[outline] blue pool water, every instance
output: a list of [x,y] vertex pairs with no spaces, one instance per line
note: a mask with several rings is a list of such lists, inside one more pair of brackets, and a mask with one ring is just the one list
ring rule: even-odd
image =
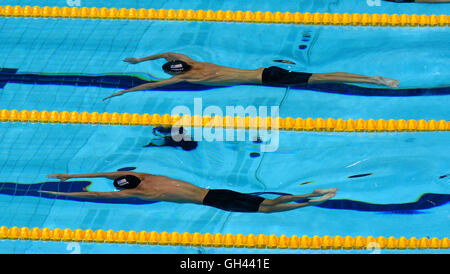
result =
[[[0,226],[119,230],[249,234],[342,236],[447,237],[449,222],[449,148],[449,132],[397,133],[352,133],[280,132],[279,149],[274,152],[260,152],[260,145],[251,141],[201,142],[196,150],[189,152],[171,148],[143,148],[153,136],[151,127],[0,123]],[[0,18],[0,68],[17,69],[4,74],[9,79],[0,90],[0,109],[146,113],[170,113],[174,107],[182,105],[194,109],[194,98],[201,98],[203,106],[218,106],[225,112],[226,106],[279,106],[281,117],[450,120],[449,101],[450,87],[448,28],[386,28],[189,22]],[[316,188],[339,187],[336,202],[282,213],[268,214],[231,213],[197,205],[158,202],[147,204],[90,202],[34,195],[33,186],[55,181],[45,177],[52,173],[85,173],[113,171],[131,166],[138,171],[169,176],[209,188],[226,188],[242,192],[271,192],[295,194],[309,193]],[[352,91],[349,86],[327,87],[321,90],[251,86],[237,86],[191,91],[189,87],[131,93],[105,102],[101,100],[119,89],[78,84],[58,85],[58,77],[47,83],[38,80],[50,75],[70,75],[89,76],[108,75],[137,76],[151,80],[168,78],[161,70],[162,60],[131,65],[120,61],[127,57],[140,57],[167,51],[184,53],[197,60],[246,69],[276,65],[298,71],[325,72],[339,71],[396,78],[401,82],[399,90],[388,90],[362,84]],[[140,8],[211,9],[330,12],[448,14],[450,5],[424,5],[383,3],[381,7],[370,7],[360,1],[251,1],[118,1],[82,1],[82,6]],[[367,250],[349,251],[275,250],[148,246],[110,244],[19,241],[0,241],[0,253],[223,253],[371,253]],[[92,179],[89,191],[113,191],[112,183],[105,179]],[[11,5],[40,5],[37,1],[7,1]],[[33,77],[33,83],[22,82],[10,75]],[[66,6],[66,2],[54,0],[41,5]],[[293,61],[295,65],[275,63],[276,58]],[[419,250],[431,253],[446,253],[446,250]],[[83,180],[73,182],[71,187],[79,187]],[[253,152],[261,153],[259,157],[250,157]],[[400,252],[418,253],[417,249]],[[397,249],[382,253],[399,253]],[[306,33],[311,39],[303,42]],[[264,194],[269,199],[277,196]]]

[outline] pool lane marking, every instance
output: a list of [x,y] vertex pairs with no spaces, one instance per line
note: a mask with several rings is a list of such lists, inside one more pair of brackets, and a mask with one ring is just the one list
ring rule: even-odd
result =
[[420,27],[433,26],[446,27],[449,23],[449,16],[444,14],[437,15],[415,14],[388,14],[330,13],[290,12],[250,11],[212,10],[156,9],[115,8],[79,7],[52,7],[46,6],[42,7],[38,6],[15,6],[8,5],[4,6],[0,6],[0,17],[22,17],[45,18],[98,19],[133,20],[156,20],[179,21],[222,22],[281,24],[325,25],[338,26],[370,26],[393,27]]
[[11,227],[1,226],[0,231],[0,240],[18,240],[70,242],[125,244],[160,245],[205,247],[228,248],[293,249],[365,249],[369,250],[380,249],[448,249],[450,244],[448,237],[440,238],[434,237],[430,238],[426,237],[419,238],[413,237],[408,238],[404,237],[396,238],[392,236],[387,237],[380,236],[376,238],[372,236],[365,237],[359,236],[320,236],[316,235],[312,237],[305,235],[301,236],[293,235],[289,237],[283,234],[279,236],[260,234],[256,235],[252,234],[244,235],[240,233],[235,235],[230,233],[225,234],[217,233],[181,233],[175,232],[169,233],[165,231],[159,233],[155,231],[148,232],[144,231],[137,232],[132,230],[128,231],[121,230],[117,231],[111,230],[105,231],[101,229],[94,231],[90,229],[83,230],[79,229],[72,230],[68,228],[63,229],[57,228],[52,229],[46,228]]
[[0,112],[0,122],[43,123],[82,124],[118,125],[141,126],[163,126],[167,127],[176,126],[211,128],[246,129],[273,130],[298,131],[323,132],[405,132],[415,132],[450,131],[450,121],[440,120],[426,120],[422,119],[418,120],[412,119],[407,120],[403,119],[396,120],[372,119],[354,119],[312,118],[273,117],[227,116],[212,116],[186,115],[150,114],[126,113],[90,112],[64,111],[60,111],[15,110],[2,109]]

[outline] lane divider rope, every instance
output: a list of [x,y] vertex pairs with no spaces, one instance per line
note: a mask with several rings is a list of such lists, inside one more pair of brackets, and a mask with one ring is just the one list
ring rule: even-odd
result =
[[1,109],[0,112],[0,122],[43,123],[111,125],[148,126],[164,126],[166,127],[175,126],[213,128],[269,130],[302,131],[350,132],[415,132],[450,131],[450,121],[440,120],[426,120],[422,119],[418,120],[412,119],[407,120],[401,119],[397,120],[371,119],[351,119],[316,118],[314,119],[310,117],[305,119],[288,117],[284,118],[278,117],[273,118],[269,117],[212,116],[186,115],[152,114],[124,113],[120,114],[116,112],[110,113],[106,112],[100,113],[58,111],[14,110]]
[[85,242],[127,244],[160,245],[240,248],[298,249],[448,249],[450,243],[447,237],[440,239],[434,237],[430,238],[424,237],[418,239],[415,237],[408,238],[404,237],[387,237],[380,236],[376,238],[372,236],[365,237],[359,236],[354,237],[350,236],[324,236],[320,237],[316,235],[312,237],[305,235],[301,236],[293,235],[289,237],[285,235],[277,236],[273,234],[269,235],[261,234],[256,235],[252,234],[245,235],[241,234],[233,234],[229,233],[224,235],[220,233],[213,234],[209,233],[190,233],[186,232],[182,233],[175,232],[169,233],[165,231],[160,233],[153,231],[149,232],[145,231],[140,232],[119,230],[120,231],[109,230],[105,231],[101,229],[94,231],[91,229],[84,230],[80,229],[72,230],[68,228],[64,229],[56,228],[53,229],[47,228],[10,227],[2,226],[0,229],[0,239],[5,240],[59,241],[72,242]]
[[46,18],[114,19],[129,20],[163,20],[194,21],[219,22],[260,23],[293,24],[319,25],[368,26],[389,26],[393,27],[397,26],[424,27],[429,26],[434,27],[438,26],[443,27],[448,26],[450,20],[449,15],[403,14],[383,14],[335,13],[283,12],[257,11],[253,12],[251,11],[211,10],[155,9],[115,8],[79,7],[19,6],[15,6],[8,5],[4,6],[0,6],[0,17],[23,17]]

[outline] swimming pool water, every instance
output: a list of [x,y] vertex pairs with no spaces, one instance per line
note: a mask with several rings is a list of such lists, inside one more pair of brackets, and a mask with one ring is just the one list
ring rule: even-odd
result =
[[[152,127],[0,123],[0,204],[0,226],[119,230],[249,234],[326,235],[417,237],[446,237],[449,224],[448,203],[421,209],[418,200],[424,193],[440,194],[433,202],[448,201],[449,184],[448,132],[397,133],[350,133],[280,132],[280,145],[276,152],[250,157],[251,152],[259,152],[259,144],[249,141],[201,142],[198,149],[188,152],[171,148],[143,148],[152,137]],[[275,65],[300,71],[325,72],[343,71],[368,75],[380,75],[400,80],[402,93],[361,85],[365,94],[345,94],[346,90],[334,92],[254,86],[237,86],[193,91],[185,90],[136,92],[104,102],[103,98],[117,91],[113,88],[69,85],[8,83],[0,91],[1,109],[10,109],[135,113],[170,113],[175,106],[183,105],[193,108],[195,98],[201,98],[204,107],[214,105],[223,109],[227,106],[280,106],[280,117],[298,117],[449,120],[449,70],[445,69],[450,60],[447,28],[388,28],[186,22],[0,18],[0,68],[18,68],[17,73],[91,75],[144,75],[149,79],[163,79],[167,77],[160,69],[162,60],[130,66],[120,60],[132,56],[140,57],[167,51],[181,52],[198,60],[242,68],[255,68]],[[24,186],[52,181],[46,175],[59,172],[80,173],[112,171],[131,166],[141,172],[165,175],[191,182],[201,187],[226,188],[242,192],[275,192],[297,194],[310,192],[317,188],[339,187],[336,201],[350,200],[349,206],[343,203],[327,207],[310,207],[283,213],[267,214],[231,213],[197,205],[164,203],[136,204],[91,202],[32,196],[31,188],[22,191]],[[0,253],[67,253],[79,251],[85,253],[369,253],[364,251],[274,250],[148,246],[84,243],[74,247],[67,243],[20,241],[0,241]],[[351,1],[316,1],[284,2],[278,6],[272,1],[253,2],[153,1],[119,1],[113,5],[119,7],[171,8],[340,12],[391,12],[394,7],[390,2],[376,8]],[[107,179],[93,179],[89,191],[112,191],[114,186]],[[424,5],[419,14],[448,14],[449,6],[443,3],[438,9]],[[83,6],[112,6],[104,1],[82,1]],[[419,12],[419,7],[407,4],[404,13]],[[405,203],[420,209],[398,210],[397,205]],[[296,65],[274,63],[275,58],[294,61]],[[408,96],[418,89],[428,89],[422,96]],[[23,1],[8,1],[10,5],[36,5]],[[61,1],[49,1],[45,5],[66,5]],[[431,253],[446,253],[446,250],[419,250]],[[302,41],[305,33],[311,34],[309,41]],[[308,46],[304,51],[297,48],[301,44]],[[400,252],[418,253],[417,249]],[[376,211],[374,205],[385,205]],[[384,249],[383,253],[399,253]]]

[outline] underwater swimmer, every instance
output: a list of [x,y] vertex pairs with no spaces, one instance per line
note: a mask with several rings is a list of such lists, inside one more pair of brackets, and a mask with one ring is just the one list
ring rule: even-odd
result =
[[224,86],[243,84],[265,85],[272,86],[289,86],[305,84],[326,83],[342,83],[346,82],[371,84],[396,87],[400,84],[398,80],[377,76],[372,77],[343,72],[329,73],[312,73],[296,72],[287,70],[274,66],[267,68],[262,67],[254,70],[240,69],[222,66],[206,62],[198,62],[185,55],[181,54],[168,52],[154,55],[142,58],[127,58],[122,61],[132,64],[136,64],[141,62],[163,58],[169,61],[162,66],[163,71],[174,76],[165,80],[143,84],[132,88],[115,93],[103,99],[104,100],[130,92],[146,90],[182,82],[196,83],[205,85]]
[[[153,134],[159,137],[157,137],[152,139],[149,144],[148,144],[143,147],[158,147],[167,146],[177,148],[175,147],[180,147],[186,151],[194,150],[198,146],[198,142],[190,139],[192,138],[188,135],[185,135],[183,127],[178,128],[178,132],[174,134],[172,132],[172,127],[158,127],[153,129]],[[160,133],[170,134],[166,135]]]
[[[330,199],[336,195],[338,188],[322,189],[316,189],[312,193],[303,195],[287,195],[272,199],[267,199],[254,195],[237,192],[225,189],[212,189],[202,188],[181,180],[174,179],[164,176],[133,172],[129,171],[122,171],[118,172],[100,173],[74,175],[70,174],[52,174],[47,177],[54,178],[64,181],[73,178],[84,178],[103,177],[114,180],[114,186],[121,191],[105,192],[93,192],[89,191],[81,192],[64,192],[40,191],[38,192],[56,195],[98,199],[105,198],[123,198],[134,197],[151,201],[162,201],[178,203],[190,203],[209,206],[227,211],[236,212],[258,212],[269,213],[286,211],[308,206],[317,205],[322,203]],[[299,203],[290,203],[304,199],[306,200]],[[313,197],[321,197],[316,199],[308,199]]]

